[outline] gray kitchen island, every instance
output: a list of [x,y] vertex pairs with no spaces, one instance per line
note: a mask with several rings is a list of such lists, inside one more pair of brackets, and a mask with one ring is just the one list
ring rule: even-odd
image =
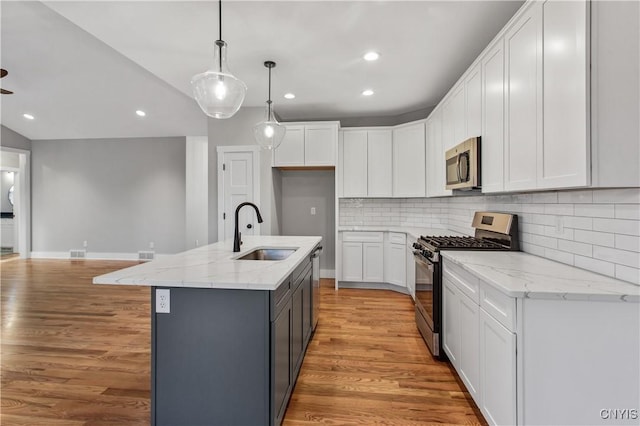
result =
[[[320,237],[246,236],[240,253],[233,253],[231,239],[96,277],[94,284],[151,286],[151,323],[152,337],[151,360],[151,418],[154,425],[279,425],[282,420],[313,330],[314,283],[318,271],[313,271],[312,261],[321,241]],[[259,260],[264,253],[272,253],[281,260]],[[264,252],[274,248],[276,252]]]

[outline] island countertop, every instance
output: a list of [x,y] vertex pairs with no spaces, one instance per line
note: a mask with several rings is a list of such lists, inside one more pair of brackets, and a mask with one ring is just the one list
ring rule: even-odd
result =
[[[226,289],[275,290],[295,269],[302,261],[308,258],[314,248],[322,241],[322,237],[312,236],[243,236],[242,250],[237,253],[232,252],[233,240],[227,240],[194,249],[99,276],[93,278],[93,284],[106,284],[169,287],[180,287]],[[287,259],[279,261],[239,260],[236,259],[255,249],[266,248],[298,248]]]

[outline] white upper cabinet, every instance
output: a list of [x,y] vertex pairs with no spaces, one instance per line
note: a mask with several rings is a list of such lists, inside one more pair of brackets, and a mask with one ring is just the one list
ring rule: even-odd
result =
[[463,139],[465,140],[472,137],[482,136],[482,93],[481,64],[476,64],[468,73],[465,82],[465,107],[466,133]]
[[554,188],[584,186],[590,184],[589,175],[590,156],[588,110],[588,81],[587,77],[588,63],[588,41],[587,37],[588,3],[581,1],[546,1],[543,5],[543,103],[543,136],[537,152],[538,163],[537,188]]
[[363,197],[367,196],[367,131],[344,131],[342,134],[341,156],[342,154],[342,195],[345,197]]
[[338,127],[334,124],[307,124],[305,127],[305,141],[304,145],[305,153],[304,157],[306,166],[335,166],[336,162],[336,151],[338,132]]
[[537,189],[536,180],[537,170],[536,157],[538,148],[542,142],[542,4],[535,2],[527,9],[505,34],[506,111],[504,175],[506,191]]
[[640,1],[594,1],[589,3],[591,19],[591,77],[590,106],[591,110],[592,185],[599,187],[640,187],[640,127],[637,122],[640,115],[640,73],[638,67],[640,63]]
[[287,130],[280,146],[273,151],[273,167],[335,167],[336,163],[337,142],[338,136],[338,122],[313,122],[309,123],[286,123]]
[[297,166],[304,165],[304,125],[286,125],[287,130],[284,137],[279,147],[274,150],[273,157],[274,166]]
[[390,197],[393,195],[392,190],[392,132],[389,128],[385,130],[372,130],[368,132],[367,157],[367,195],[370,197]]
[[445,159],[442,132],[442,110],[440,108],[432,112],[426,124],[426,197],[445,196],[452,195],[452,191],[446,189],[445,167]]
[[424,197],[426,193],[425,136],[425,126],[424,122],[421,122],[412,124],[400,126],[393,129],[393,197]]
[[461,83],[452,89],[450,96],[446,100],[443,105],[442,132],[444,152],[462,142],[466,139],[465,101],[465,85]]
[[499,39],[489,50],[482,60],[482,115],[481,148],[481,182],[482,192],[498,192],[504,190],[504,53],[503,40]]
[[341,179],[342,197],[392,197],[392,129],[367,130],[345,129],[342,133],[340,149]]

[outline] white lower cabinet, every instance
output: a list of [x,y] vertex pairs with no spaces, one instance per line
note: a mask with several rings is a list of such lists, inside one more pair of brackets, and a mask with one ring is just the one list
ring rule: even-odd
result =
[[481,376],[480,381],[481,385],[479,403],[480,408],[489,424],[506,425],[517,425],[516,412],[516,334],[506,328],[484,310],[480,308],[480,370]]
[[363,281],[363,257],[362,242],[342,242],[342,279],[345,281]]
[[414,298],[412,289],[413,279],[408,280],[409,272],[413,272],[413,257],[408,260],[408,248],[406,234],[394,232],[383,232],[345,231],[340,233],[341,247],[341,269],[340,281],[353,282],[386,283],[401,287],[403,292],[406,287]]
[[384,267],[383,259],[384,255],[383,232],[342,232],[342,251],[341,260],[342,281],[365,282],[382,282],[384,277]]
[[[474,277],[456,265],[445,262],[443,277],[443,348],[468,391],[482,412],[489,424],[516,424],[516,334],[500,323],[512,324],[504,318],[513,318],[516,304],[507,302],[515,300],[502,295],[496,296],[493,292],[485,293],[483,285]],[[488,313],[483,306],[493,312],[500,312],[504,314],[500,321]],[[507,299],[502,301],[501,296]]]
[[384,278],[383,257],[384,249],[383,244],[379,242],[362,244],[363,261],[363,269],[362,273],[363,281],[370,282],[382,282]]

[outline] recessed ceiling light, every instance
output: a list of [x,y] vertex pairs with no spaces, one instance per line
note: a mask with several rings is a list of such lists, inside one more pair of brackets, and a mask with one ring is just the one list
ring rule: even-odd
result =
[[283,96],[287,99],[293,99],[295,98],[295,94],[291,93],[287,93]]
[[35,117],[33,115],[26,113],[25,114],[24,112],[23,117],[29,120],[34,120]]
[[380,56],[377,52],[371,51],[369,52],[368,52],[364,55],[364,59],[367,61],[374,61],[378,60]]
[[370,89],[367,89],[362,92],[363,97],[364,96],[370,96],[374,94],[374,91]]
[[146,113],[144,111],[140,110],[136,110],[136,114],[141,117],[147,116],[146,115]]

